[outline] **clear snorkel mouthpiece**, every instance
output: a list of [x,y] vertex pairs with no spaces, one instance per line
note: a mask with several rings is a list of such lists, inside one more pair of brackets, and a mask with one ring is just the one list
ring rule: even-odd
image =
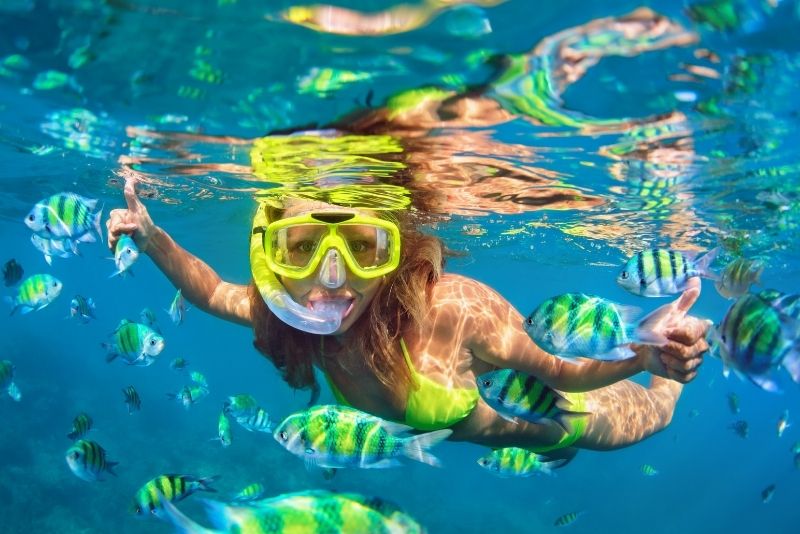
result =
[[346,277],[346,272],[344,264],[344,260],[339,252],[336,248],[330,248],[327,252],[321,264],[318,279],[321,284],[330,289],[336,289],[340,287],[345,283]]

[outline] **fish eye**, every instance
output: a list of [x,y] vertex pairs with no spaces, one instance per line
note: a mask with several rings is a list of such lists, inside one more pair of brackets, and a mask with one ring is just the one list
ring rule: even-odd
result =
[[76,451],[71,454],[72,459],[76,460],[79,459],[80,455],[81,454],[77,451]]
[[488,459],[482,458],[477,462],[482,466],[487,466],[489,463]]
[[35,221],[35,216],[32,214],[31,214],[28,216],[28,220],[32,222]]
[[153,339],[150,340],[150,345],[153,346],[157,345],[156,344],[156,341]]
[[283,431],[279,433],[279,438],[284,441],[288,440],[288,436],[287,432]]
[[526,319],[526,324],[529,325],[533,325],[533,321],[532,317],[530,317]]
[[482,382],[483,386],[487,388],[491,386],[492,385],[492,381],[488,379],[487,379]]
[[624,280],[628,278],[628,274],[627,271],[623,271],[620,276],[620,278]]

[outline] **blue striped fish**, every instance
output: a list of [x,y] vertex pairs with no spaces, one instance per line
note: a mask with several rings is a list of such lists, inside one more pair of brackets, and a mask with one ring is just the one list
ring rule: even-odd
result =
[[3,360],[0,363],[0,390],[5,389],[8,394],[14,401],[21,401],[21,392],[13,381],[15,368],[11,361]]
[[660,249],[650,249],[639,252],[629,259],[617,278],[617,283],[627,290],[637,295],[649,297],[656,297],[667,296],[685,290],[689,279],[697,276],[717,280],[719,276],[710,270],[710,266],[720,250],[716,248],[695,260],[695,253]]
[[411,430],[408,426],[391,422],[352,408],[336,405],[320,405],[290,415],[277,427],[273,435],[278,443],[290,452],[303,459],[308,465],[326,468],[345,468],[349,467],[372,468],[385,468],[400,465],[399,458],[405,457],[436,466],[440,462],[427,449],[446,439],[453,431],[446,429],[410,436],[400,436],[399,433]]
[[562,515],[557,518],[554,522],[554,526],[559,527],[563,527],[568,526],[574,523],[584,512],[580,511],[581,512],[570,512]]
[[181,388],[176,394],[168,393],[167,396],[181,404],[187,410],[197,402],[209,394],[208,388],[198,385],[188,385]]
[[139,249],[131,237],[124,233],[118,240],[116,245],[113,259],[117,270],[108,277],[121,276],[126,274],[133,275],[132,266],[137,260],[139,256]]
[[252,415],[248,416],[235,418],[239,425],[251,432],[253,431],[262,432],[271,432],[272,428],[272,422],[268,413],[263,408],[259,407]]
[[95,304],[92,298],[86,298],[80,295],[75,295],[70,303],[70,317],[75,318],[77,317],[80,322],[84,324],[88,323],[92,319],[96,318],[94,314]]
[[48,305],[59,296],[63,286],[61,281],[49,274],[36,274],[27,278],[19,285],[16,298],[5,297],[6,302],[12,306],[11,316],[20,308],[22,314],[40,310]]
[[182,296],[182,291],[179,289],[170,305],[168,312],[169,315],[174,324],[179,325],[184,321],[186,306],[184,298]]
[[134,386],[130,385],[122,390],[124,397],[124,401],[128,408],[128,413],[131,414],[135,411],[141,410],[141,400],[139,395]]
[[516,417],[536,424],[546,420],[555,422],[568,432],[572,419],[588,415],[579,406],[575,406],[559,392],[547,386],[535,377],[512,369],[501,369],[480,374],[476,379],[480,396],[504,418],[515,422]]
[[145,483],[134,495],[131,511],[134,515],[142,516],[157,514],[163,505],[163,501],[172,502],[177,502],[189,496],[198,491],[215,492],[217,491],[209,485],[219,478],[219,476],[203,477],[205,478],[182,474],[165,474],[156,477]]
[[68,239],[77,241],[94,242],[96,238],[90,233],[93,229],[102,241],[102,233],[100,227],[102,209],[95,211],[98,201],[94,199],[89,199],[73,193],[63,192],[42,200],[35,205],[25,218],[25,224],[35,233],[47,239]]
[[220,442],[225,449],[232,444],[232,431],[231,424],[224,411],[222,411],[219,416],[218,423],[218,438],[211,438]]
[[253,483],[243,488],[238,494],[233,497],[232,501],[254,501],[260,499],[264,494],[266,490],[265,486],[260,483]]
[[110,473],[116,477],[113,467],[119,463],[107,460],[106,452],[100,445],[93,441],[81,439],[76,442],[67,450],[66,458],[67,463],[74,474],[80,478],[87,481],[96,481],[103,480],[104,473]]
[[102,345],[107,349],[106,361],[110,362],[121,356],[129,365],[142,366],[150,366],[164,348],[164,338],[148,326],[123,319],[115,331],[111,334],[109,342]]
[[71,432],[67,434],[67,437],[72,440],[76,440],[85,436],[91,430],[93,422],[91,417],[87,414],[82,412],[74,417]]
[[728,376],[730,369],[747,378],[766,391],[777,392],[781,390],[773,377],[774,371],[780,367],[786,368],[795,383],[800,383],[800,344],[797,320],[776,311],[767,301],[756,295],[748,294],[738,299],[728,310],[720,325],[710,329],[714,352],[723,360],[723,373]]
[[478,460],[478,464],[485,469],[501,477],[528,477],[538,473],[550,475],[553,469],[565,464],[565,460],[556,460],[550,461],[544,456],[522,448],[514,447],[505,447],[492,451]]

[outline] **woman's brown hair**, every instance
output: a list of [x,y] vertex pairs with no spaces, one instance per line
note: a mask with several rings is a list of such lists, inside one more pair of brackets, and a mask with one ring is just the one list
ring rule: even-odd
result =
[[[410,219],[409,212],[391,213],[382,211],[379,216],[393,219],[400,229],[402,242],[400,265],[397,270],[387,276],[366,311],[350,329],[350,348],[364,355],[368,367],[384,385],[411,384],[411,373],[400,353],[399,339],[408,328],[419,328],[426,313],[431,290],[440,277],[444,266],[443,245],[439,239],[419,232]],[[273,362],[289,385],[297,389],[318,389],[312,368],[315,361],[325,362],[325,357],[342,349],[333,336],[322,336],[305,333],[282,322],[267,308],[254,283],[250,284],[250,302],[256,349]]]

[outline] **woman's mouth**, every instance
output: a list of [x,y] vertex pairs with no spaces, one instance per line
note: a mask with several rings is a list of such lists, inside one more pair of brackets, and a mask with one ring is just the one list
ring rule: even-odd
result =
[[352,311],[355,299],[350,297],[341,297],[339,298],[328,298],[309,300],[307,305],[309,309],[326,314],[335,314],[343,319]]

